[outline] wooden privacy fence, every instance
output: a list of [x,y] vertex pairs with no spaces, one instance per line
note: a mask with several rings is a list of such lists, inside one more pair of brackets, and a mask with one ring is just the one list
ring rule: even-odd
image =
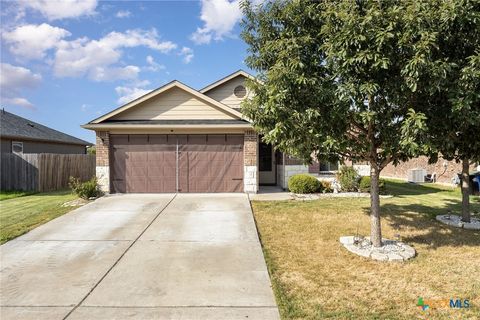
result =
[[1,155],[0,190],[13,190],[36,191],[42,192],[68,188],[69,177],[72,176],[84,181],[91,179],[95,174],[95,155],[77,154],[27,154],[19,155],[6,153]]

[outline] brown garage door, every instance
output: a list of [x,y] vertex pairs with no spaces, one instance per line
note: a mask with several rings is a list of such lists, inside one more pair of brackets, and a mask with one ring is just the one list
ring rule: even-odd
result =
[[111,135],[112,153],[112,186],[113,192],[150,192],[154,193],[167,192],[243,192],[243,135]]

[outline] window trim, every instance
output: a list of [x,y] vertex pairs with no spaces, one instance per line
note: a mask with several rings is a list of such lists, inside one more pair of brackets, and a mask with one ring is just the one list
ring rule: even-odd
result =
[[[21,141],[11,141],[11,152],[15,154],[23,154],[24,147],[23,146],[23,142]],[[15,145],[17,146],[21,146],[21,151],[14,151],[14,147]]]

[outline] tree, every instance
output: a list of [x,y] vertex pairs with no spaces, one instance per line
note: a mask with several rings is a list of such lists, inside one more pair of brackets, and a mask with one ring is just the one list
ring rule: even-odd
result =
[[469,172],[470,162],[480,162],[480,1],[460,0],[442,1],[436,0],[426,2],[423,9],[419,13],[419,17],[431,30],[435,37],[435,46],[431,53],[432,60],[444,62],[436,68],[430,66],[426,63],[423,67],[418,69],[416,81],[419,85],[419,92],[423,104],[428,106],[425,111],[428,118],[428,134],[431,147],[431,162],[436,161],[439,153],[446,159],[462,163],[461,185],[462,195],[462,220],[470,223],[469,196]]
[[435,44],[433,35],[419,24],[409,24],[414,18],[414,2],[388,0],[384,1],[341,0],[318,2],[296,1],[274,1],[255,6],[247,1],[242,4],[244,15],[242,37],[248,46],[249,54],[246,60],[247,65],[258,72],[260,83],[248,82],[255,95],[244,103],[243,110],[266,141],[275,144],[277,148],[309,162],[313,151],[320,160],[333,160],[339,157],[369,162],[371,167],[371,230],[370,235],[373,246],[382,246],[379,191],[379,175],[386,164],[404,161],[426,151],[418,141],[425,129],[425,114],[416,111],[416,67],[427,57]]

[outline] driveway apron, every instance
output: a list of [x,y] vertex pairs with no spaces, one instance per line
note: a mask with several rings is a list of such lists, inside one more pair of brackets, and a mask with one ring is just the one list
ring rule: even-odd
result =
[[1,276],[0,315],[2,319],[217,319],[279,319],[278,313],[247,196],[243,194],[130,194],[105,197],[50,222],[0,247],[1,261]]

